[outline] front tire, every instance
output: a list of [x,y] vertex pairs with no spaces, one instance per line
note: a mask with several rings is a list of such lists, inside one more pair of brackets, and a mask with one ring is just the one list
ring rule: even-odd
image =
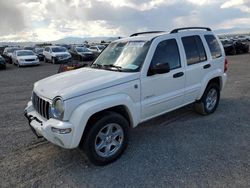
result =
[[195,103],[194,107],[196,112],[203,115],[207,115],[212,113],[216,110],[219,103],[220,97],[220,89],[217,83],[212,83],[208,85],[201,99]]
[[117,113],[113,112],[105,112],[92,126],[88,132],[85,140],[82,147],[86,152],[88,158],[93,164],[101,166],[106,165],[118,159],[126,149],[128,141],[128,132],[129,124],[127,120],[121,115]]

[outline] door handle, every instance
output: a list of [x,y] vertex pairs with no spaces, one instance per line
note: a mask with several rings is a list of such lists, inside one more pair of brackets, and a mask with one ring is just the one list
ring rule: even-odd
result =
[[203,66],[203,69],[207,69],[211,67],[211,64],[207,64]]
[[184,74],[184,72],[177,72],[179,73],[175,73],[173,76],[173,78],[177,78],[183,76]]

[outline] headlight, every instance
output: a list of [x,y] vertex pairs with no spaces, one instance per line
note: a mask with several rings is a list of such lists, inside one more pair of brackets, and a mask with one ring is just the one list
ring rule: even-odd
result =
[[64,103],[62,99],[63,98],[57,97],[53,99],[51,107],[51,113],[52,117],[56,118],[57,119],[63,119],[64,111]]
[[17,59],[20,61],[25,61],[25,59]]

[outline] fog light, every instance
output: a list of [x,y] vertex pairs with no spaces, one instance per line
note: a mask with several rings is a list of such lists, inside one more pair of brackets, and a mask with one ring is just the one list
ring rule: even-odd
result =
[[62,134],[67,134],[71,132],[73,130],[71,128],[61,129],[53,127],[51,127],[51,131],[55,133]]

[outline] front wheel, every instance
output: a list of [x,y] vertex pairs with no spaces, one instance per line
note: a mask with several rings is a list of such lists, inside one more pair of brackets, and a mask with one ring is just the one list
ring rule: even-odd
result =
[[207,115],[213,113],[216,109],[219,103],[220,97],[220,89],[218,85],[219,84],[212,83],[208,85],[201,99],[195,103],[195,106],[194,106],[197,113],[204,115]]
[[83,144],[83,147],[90,161],[96,165],[106,165],[118,159],[127,147],[128,139],[128,130],[129,124],[127,120],[121,115],[117,113],[111,112],[105,112],[97,122],[92,125],[92,127],[87,134],[86,138]]

